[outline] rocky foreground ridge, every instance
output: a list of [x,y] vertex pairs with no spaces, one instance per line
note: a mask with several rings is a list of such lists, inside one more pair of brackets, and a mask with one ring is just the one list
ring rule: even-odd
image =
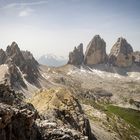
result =
[[41,136],[36,124],[35,125],[35,120],[37,117],[37,112],[32,105],[28,103],[28,104],[23,101],[24,96],[23,95],[22,93],[17,93],[13,90],[7,85],[3,84],[0,84],[0,139],[3,140],[33,140],[40,139],[41,137]]
[[118,38],[117,42],[114,44],[111,50],[109,55],[106,54],[106,44],[104,40],[98,35],[96,35],[90,42],[87,47],[85,54],[83,54],[83,45],[82,45],[80,50],[78,45],[77,49],[76,46],[74,50],[74,51],[69,53],[69,59],[68,64],[78,65],[82,65],[83,64],[88,66],[92,66],[98,64],[108,64],[112,66],[123,67],[131,67],[134,63],[138,65],[140,65],[140,57],[139,52],[133,52],[133,48],[132,47],[126,40],[127,39],[121,38],[123,37]]
[[[68,90],[64,89],[60,89],[52,90],[41,93],[39,93],[28,103],[24,101],[24,97],[22,93],[17,93],[13,90],[7,85],[1,83],[0,88],[0,139],[3,140],[54,140],[52,139],[59,140],[93,140],[95,139],[91,132],[89,121],[85,116],[82,110],[81,106],[78,101]],[[33,107],[36,106],[37,110]]]

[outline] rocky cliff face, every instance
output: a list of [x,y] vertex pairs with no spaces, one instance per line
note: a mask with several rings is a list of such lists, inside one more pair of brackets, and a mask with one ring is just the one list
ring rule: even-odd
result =
[[36,115],[37,115],[36,111],[33,107],[33,106],[24,102],[23,101],[24,96],[20,93],[15,93],[8,85],[2,84],[0,86],[0,139],[3,140],[37,140],[41,138],[41,136],[35,123]]
[[22,75],[22,74],[18,68],[10,58],[7,62],[8,66],[8,70],[9,72],[6,76],[5,74],[5,78],[6,78],[9,85],[13,87],[18,88],[22,87],[27,88],[27,86],[24,81]]
[[[26,88],[26,84],[24,83],[24,79],[25,79],[30,83],[35,85],[39,87],[38,78],[38,77],[40,74],[38,69],[38,65],[39,65],[37,61],[36,61],[31,53],[27,51],[21,51],[16,42],[13,42],[12,44],[7,47],[6,51],[0,50],[0,64],[7,64],[9,68],[9,72],[10,84],[13,86],[19,88],[17,87],[21,86],[25,88]],[[6,75],[6,79],[8,76],[9,75]]]
[[83,45],[82,42],[79,46],[74,48],[73,52],[70,52],[69,55],[69,59],[68,64],[79,65],[81,65],[82,64],[84,59],[83,49]]
[[43,129],[44,135],[43,137],[47,140],[53,140],[51,139],[60,140],[85,140],[90,139],[88,140],[93,140],[96,138],[92,135],[90,126],[89,121],[85,116],[81,106],[78,101],[72,94],[70,91],[64,88],[57,88],[55,89],[51,89],[38,94],[29,101],[35,106],[39,113],[45,117],[44,121],[39,122],[42,124],[42,129],[46,127],[45,132]]
[[23,56],[21,52],[19,47],[18,46],[16,42],[14,42],[9,46],[7,47],[6,52],[7,58],[7,62],[10,58],[12,60],[15,65],[16,65],[21,69],[23,65],[25,62],[23,61],[25,61]]
[[[78,101],[71,93],[69,90],[62,88],[50,89],[49,91],[45,91],[36,95],[30,101],[31,103],[24,102],[25,96],[21,93],[16,92],[4,83],[5,84],[0,84],[0,139],[3,140],[53,140],[51,139],[60,140],[97,140],[91,132],[89,121],[85,116],[81,106]],[[34,105],[36,108],[35,110]]]
[[133,49],[131,45],[125,40],[127,39],[121,38],[123,37],[118,38],[117,42],[114,44],[109,55],[109,57],[106,53],[106,44],[104,40],[98,35],[96,35],[90,42],[87,47],[85,54],[84,56],[83,53],[83,45],[79,45],[79,47],[75,47],[74,51],[69,53],[69,59],[68,64],[77,65],[85,64],[86,65],[90,66],[98,64],[106,64],[106,63],[114,66],[121,67],[127,67],[125,68],[132,66],[133,62],[137,64],[139,67],[140,63],[140,53],[138,52],[133,53]]
[[84,63],[87,65],[91,65],[98,64],[106,62],[107,55],[106,54],[106,44],[104,40],[102,39],[101,38],[99,35],[96,35],[90,42],[87,47],[85,54]]
[[2,49],[0,49],[0,65],[3,64],[6,60],[6,54],[4,50]]
[[133,53],[133,57],[134,63],[136,63],[139,67],[140,65],[140,52],[138,51],[137,51]]
[[121,67],[127,67],[132,66],[133,60],[133,49],[129,43],[127,43],[127,41],[123,38],[119,38],[112,48],[110,53],[109,56],[109,63],[116,66]]
[[24,64],[21,69],[24,75],[25,79],[31,83],[31,84],[35,84],[38,85],[38,80],[37,82],[38,77],[40,74],[38,68],[39,63],[38,65],[38,63],[33,56],[29,51],[22,51],[22,55],[23,55],[25,61]]

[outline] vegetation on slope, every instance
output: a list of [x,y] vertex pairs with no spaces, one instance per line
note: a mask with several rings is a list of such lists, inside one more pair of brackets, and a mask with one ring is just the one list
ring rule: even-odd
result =
[[132,125],[139,129],[140,129],[140,111],[128,108],[124,108],[116,106],[110,105],[108,106],[107,107],[107,111],[110,112],[114,113],[115,114],[123,119]]

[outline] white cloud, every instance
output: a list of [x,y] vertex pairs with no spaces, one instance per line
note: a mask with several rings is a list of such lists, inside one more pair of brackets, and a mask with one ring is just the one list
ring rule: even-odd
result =
[[27,6],[32,6],[45,4],[49,1],[45,0],[47,1],[40,1],[34,2],[20,3],[11,3],[4,6],[0,8],[1,9],[7,9],[20,7]]
[[30,2],[26,2],[22,3],[24,2],[11,3],[6,5],[2,7],[0,7],[0,11],[1,10],[5,12],[5,14],[10,15],[16,15],[20,17],[25,17],[29,16],[34,12],[34,8],[31,7],[44,4],[47,4],[48,0],[39,0],[41,1]]
[[23,10],[21,11],[20,11],[18,16],[20,17],[24,17],[29,16],[34,12],[34,10],[30,8],[27,8]]

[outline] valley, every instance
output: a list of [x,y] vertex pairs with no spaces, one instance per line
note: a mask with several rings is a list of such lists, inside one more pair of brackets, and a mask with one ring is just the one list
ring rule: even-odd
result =
[[[97,34],[91,41],[88,46],[85,55],[83,52],[83,45],[81,44],[70,53],[68,64],[58,67],[52,67],[38,63],[30,52],[21,50],[15,42],[7,47],[6,51],[1,50],[0,60],[1,64],[0,69],[1,92],[0,101],[1,103],[0,110],[2,121],[0,124],[1,131],[0,136],[2,140],[6,139],[6,140],[10,139],[25,140],[29,139],[34,140],[114,140],[139,140],[140,136],[140,85],[140,71],[139,62],[135,62],[133,50],[124,38],[119,38],[117,42],[113,47],[113,52],[109,55],[106,54],[105,43]],[[30,132],[24,131],[16,133],[17,121],[24,123],[20,127],[24,130],[28,129]],[[7,116],[7,106],[9,109],[10,117]]]

